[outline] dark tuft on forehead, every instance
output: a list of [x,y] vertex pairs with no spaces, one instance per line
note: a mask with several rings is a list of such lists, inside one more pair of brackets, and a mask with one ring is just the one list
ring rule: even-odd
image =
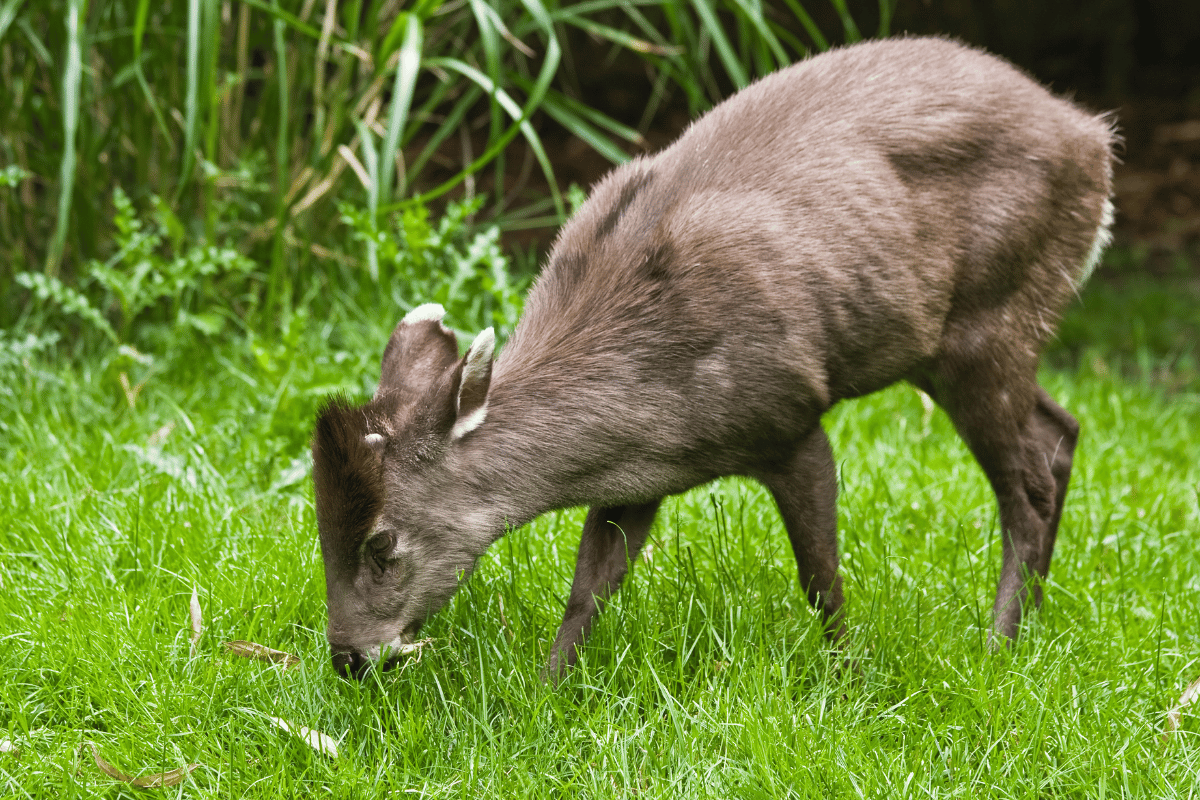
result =
[[336,395],[327,399],[318,411],[312,446],[316,514],[324,559],[350,564],[355,561],[359,547],[382,508],[384,493],[382,467],[379,459],[364,438],[369,431],[366,407],[354,407],[344,396]]

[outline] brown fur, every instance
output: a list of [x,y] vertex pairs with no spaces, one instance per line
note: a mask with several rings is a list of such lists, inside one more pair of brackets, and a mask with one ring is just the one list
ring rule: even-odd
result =
[[[381,519],[400,530],[411,554],[429,553],[432,533],[454,556],[412,565],[407,603],[423,604],[396,615],[393,629],[408,632],[447,598],[454,587],[432,573],[449,562],[464,570],[506,529],[554,508],[590,504],[568,610],[548,666],[552,675],[571,662],[604,596],[615,590],[646,536],[661,498],[729,474],[761,479],[777,500],[795,552],[803,589],[839,635],[834,462],[819,419],[833,404],[906,379],[929,393],[947,411],[989,477],[1000,504],[1005,556],[996,601],[996,634],[1015,635],[1029,579],[1047,574],[1079,425],[1035,384],[1037,359],[1105,227],[1114,138],[1108,123],[1051,94],[1004,61],[946,40],[914,38],[864,43],[821,55],[765,78],[713,109],[668,149],[613,170],[562,232],[511,339],[485,382],[486,419],[459,439],[449,435],[444,413],[422,415],[421,408],[453,409],[464,361],[413,355],[386,367],[377,400],[395,391],[422,399],[394,417],[383,459],[385,486]],[[381,600],[387,589],[363,592],[364,609]],[[396,443],[422,443],[422,459]],[[362,649],[363,635],[338,646]]]

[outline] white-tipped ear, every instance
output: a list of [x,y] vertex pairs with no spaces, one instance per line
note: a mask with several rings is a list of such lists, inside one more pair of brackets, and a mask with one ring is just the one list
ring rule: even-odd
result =
[[385,439],[381,434],[375,433],[370,433],[365,435],[364,440],[367,445],[373,450],[376,455],[382,455],[385,443]]
[[440,322],[443,318],[445,313],[443,306],[437,303],[425,303],[413,309],[402,319],[402,323],[411,324],[426,321]]
[[478,334],[467,352],[463,373],[463,377],[459,395],[459,410],[462,411],[462,400],[468,384],[480,381],[490,382],[491,365],[495,344],[495,337],[494,328],[489,327]]
[[463,366],[458,396],[456,400],[456,421],[451,431],[451,439],[458,439],[479,426],[486,418],[488,390],[490,386],[495,339],[494,329],[489,327],[478,335],[467,352]]

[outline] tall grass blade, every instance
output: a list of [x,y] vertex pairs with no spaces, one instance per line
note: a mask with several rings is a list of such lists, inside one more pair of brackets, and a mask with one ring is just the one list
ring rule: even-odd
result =
[[273,21],[273,32],[278,100],[277,137],[275,147],[276,194],[277,206],[270,272],[271,294],[277,298],[285,283],[283,245],[289,183],[289,84],[286,43],[285,39],[286,23],[279,15]]
[[18,17],[15,22],[18,29],[25,34],[27,40],[36,57],[47,67],[52,67],[54,63],[54,59],[52,55],[45,45],[31,26],[27,17]]
[[557,11],[554,16],[555,20],[577,27],[597,37],[611,41],[639,53],[663,56],[681,55],[683,51],[682,47],[667,44],[663,41],[651,41],[636,37],[627,32],[572,13],[570,9]]
[[696,33],[688,16],[682,13],[672,3],[666,3],[661,7],[669,29],[671,42],[682,47],[686,56],[671,59],[671,73],[676,82],[684,91],[687,96],[689,115],[695,116],[710,106],[704,87],[707,69],[702,60],[697,60],[699,50]]
[[194,165],[198,126],[197,113],[200,63],[201,6],[199,0],[187,0],[187,26],[184,131],[184,150],[180,176],[175,198],[177,203],[190,180]]
[[550,162],[543,149],[541,143],[528,119],[534,110],[540,106],[561,61],[562,53],[553,24],[545,7],[537,0],[521,0],[524,6],[545,34],[547,51],[535,85],[529,95],[523,115],[522,130],[548,181],[557,214],[565,218],[565,209]]
[[829,49],[829,45],[819,28],[798,0],[783,0],[804,28],[818,51],[824,51]]
[[378,282],[379,272],[377,250],[377,232],[379,208],[379,165],[373,136],[368,125],[360,119],[355,119],[354,122],[359,134],[364,167],[366,172],[367,203],[370,222],[370,237],[367,241],[367,253],[369,273],[372,281]]
[[435,68],[439,67],[459,73],[488,93],[514,120],[503,134],[493,138],[485,152],[452,177],[436,187],[417,196],[382,207],[380,212],[390,212],[402,207],[421,204],[445,194],[485,165],[500,156],[510,141],[519,133],[523,135],[547,179],[552,199],[559,217],[565,218],[565,209],[549,159],[534,128],[529,122],[529,116],[542,104],[561,59],[561,49],[554,32],[551,20],[544,7],[534,0],[523,0],[523,4],[547,36],[547,51],[537,78],[533,83],[524,109],[492,79],[461,59],[440,57],[425,59],[426,67]]
[[[504,78],[501,57],[500,38],[504,38],[510,41],[519,41],[509,31],[493,6],[480,0],[469,0],[483,54],[486,72],[494,85],[502,85]],[[488,142],[493,142],[502,136],[504,129],[504,114],[494,95],[488,95],[489,119]],[[494,168],[495,204],[498,209],[504,206],[504,160],[502,154],[497,160]],[[528,57],[532,58],[534,54],[528,53]]]
[[[242,4],[265,12],[278,21],[282,21],[287,26],[315,40],[320,40],[322,36],[321,30],[306,23],[298,17],[273,3],[269,3],[264,0],[241,0]],[[352,10],[362,5],[358,3],[346,3],[344,18],[349,22],[352,18],[355,23],[348,38],[335,37],[331,39],[339,49],[365,62],[371,62],[371,55],[365,52],[353,41],[357,26],[357,14]]]
[[[220,100],[217,85],[217,68],[221,38],[220,33],[218,0],[203,0],[202,11],[202,37],[203,47],[201,65],[201,85],[208,108],[208,115],[205,127],[205,158],[209,164],[217,164],[217,138],[220,128]],[[207,179],[204,183],[204,218],[206,239],[212,243],[215,238],[217,207],[213,183]]]
[[571,133],[586,143],[614,164],[620,164],[629,160],[629,156],[609,138],[588,122],[573,112],[565,102],[562,96],[547,95],[541,108]]
[[691,0],[692,5],[711,39],[728,76],[734,84],[735,89],[741,89],[748,85],[749,79],[739,57],[734,50],[712,7],[707,0]]
[[[495,10],[480,0],[470,0],[471,10],[476,22],[480,43],[484,52],[484,62],[487,74],[495,85],[499,85],[502,79],[499,42],[500,36],[499,31],[503,24]],[[489,121],[489,141],[494,140],[500,133],[503,128],[503,119],[497,102],[494,97],[489,97],[490,110]]]
[[52,276],[57,274],[63,254],[69,225],[75,177],[76,157],[76,138],[81,100],[82,50],[84,0],[69,0],[66,25],[67,41],[67,54],[64,70],[62,89],[63,153],[60,163],[60,187],[56,225],[45,265],[46,274]]
[[890,24],[897,0],[879,0],[879,6],[880,20],[877,35],[880,39],[890,36]]
[[136,79],[150,108],[160,132],[167,143],[171,142],[171,136],[155,96],[149,85],[144,72],[142,61],[143,40],[147,22],[150,3],[149,0],[139,0],[135,15],[135,21],[132,36],[133,52],[134,58],[133,62]]
[[336,18],[336,0],[326,0],[325,12],[323,17],[321,33],[315,56],[315,75],[313,86],[314,137],[322,142],[319,154],[323,156],[332,144],[332,139],[327,144],[325,139],[326,127],[326,109],[324,103],[326,61]]
[[764,17],[761,0],[733,0],[736,5],[750,23],[757,35],[759,46],[768,48],[775,61],[775,69],[788,65],[791,60],[777,38],[771,30]]
[[6,0],[3,5],[0,5],[0,41],[3,41],[4,36],[10,26],[16,17],[24,0]]
[[853,43],[861,40],[862,36],[854,20],[847,7],[845,0],[829,0],[837,12],[843,25],[845,39],[846,43]]
[[342,14],[343,26],[347,32],[347,36],[350,41],[357,41],[359,37],[359,25],[362,18],[362,0],[346,0],[342,7]]
[[478,86],[472,85],[463,94],[445,117],[416,158],[407,167],[407,182],[411,182],[437,150],[441,143],[461,125],[467,111],[471,109],[480,98],[482,91]]
[[300,32],[314,39],[320,39],[321,34],[320,30],[304,22],[300,18],[278,6],[277,0],[268,3],[263,0],[240,0],[245,4],[265,12],[272,16],[276,21],[280,21]]
[[545,96],[541,108],[573,134],[584,141],[614,164],[624,163],[630,157],[616,143],[602,133],[600,128],[606,129],[630,142],[641,146],[645,144],[644,138],[635,130],[555,90],[551,90]]
[[399,14],[394,21],[379,47],[376,59],[376,63],[386,63],[400,42],[410,34],[408,16],[413,16],[422,22],[442,4],[442,0],[420,0],[410,11]]
[[[556,209],[561,214],[565,213],[560,193],[554,180],[552,167],[536,132],[528,120],[532,111],[539,107],[545,95],[545,86],[540,80],[536,82],[524,109],[506,92],[498,87],[485,75],[470,65],[457,59],[445,58],[431,58],[426,60],[427,65],[449,69],[458,72],[473,81],[496,99],[502,107],[515,121],[498,139],[493,141],[485,152],[464,169],[448,180],[417,197],[389,205],[382,211],[391,211],[408,205],[421,204],[440,196],[450,190],[498,156],[518,133],[523,134],[547,178]],[[552,63],[556,66],[559,54],[556,43],[543,66],[543,73],[549,72],[552,78],[553,72],[545,68]]]
[[402,133],[406,124],[420,67],[423,42],[423,25],[416,13],[409,13],[401,46],[385,137],[382,147],[379,195],[383,202],[390,202],[392,198],[393,175],[397,174],[399,181],[399,193],[403,194],[405,187],[405,175],[396,169],[395,163]]

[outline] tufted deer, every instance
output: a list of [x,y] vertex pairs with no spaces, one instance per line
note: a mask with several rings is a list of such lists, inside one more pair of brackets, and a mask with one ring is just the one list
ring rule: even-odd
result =
[[843,595],[837,569],[835,462],[819,420],[835,403],[905,380],[927,393],[946,411],[988,477],[998,499],[1003,543],[992,636],[1014,637],[1024,606],[1039,603],[1064,502],[1079,426],[1036,382],[1037,361],[1063,307],[1087,278],[1109,238],[1113,132],[1108,122],[1057,98],[1003,60],[944,39],[905,38],[857,44],[816,56],[750,85],[698,120],[668,149],[614,169],[561,232],[515,331],[495,362],[493,330],[481,332],[462,358],[437,305],[419,306],[398,324],[384,352],[378,392],[362,407],[331,399],[319,413],[313,443],[316,510],[327,581],[330,643],[335,668],[358,676],[373,662],[387,663],[448,600],[482,553],[507,530],[552,509],[589,505],[567,608],[546,668],[552,679],[572,663],[596,616],[642,548],[661,500],[724,475],[747,475],[765,484],[778,504],[808,600],[823,614],[830,638],[840,637]]

